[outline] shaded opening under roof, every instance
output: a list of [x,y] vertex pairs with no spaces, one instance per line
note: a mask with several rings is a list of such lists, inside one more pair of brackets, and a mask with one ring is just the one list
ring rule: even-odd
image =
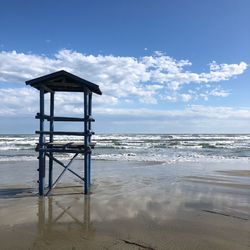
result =
[[43,87],[45,88],[45,93],[49,92],[49,90],[55,91],[68,92],[83,92],[90,91],[97,94],[101,95],[102,93],[98,85],[95,84],[79,77],[68,72],[63,70],[62,70],[47,75],[30,80],[26,81],[26,85],[29,85],[39,90]]

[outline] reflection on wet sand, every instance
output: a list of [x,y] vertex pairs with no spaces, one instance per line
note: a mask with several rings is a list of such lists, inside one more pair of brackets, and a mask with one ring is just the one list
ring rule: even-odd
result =
[[[38,233],[40,239],[45,238],[45,239],[55,232],[60,232],[60,235],[65,229],[65,233],[73,228],[79,233],[80,231],[83,238],[89,239],[94,237],[94,230],[93,226],[90,221],[90,202],[91,196],[84,196],[84,201],[82,209],[84,211],[80,214],[82,218],[78,218],[79,214],[75,214],[69,210],[75,206],[74,202],[77,202],[79,200],[75,200],[68,206],[64,206],[52,196],[47,197],[49,198],[39,198],[38,203]],[[68,216],[67,220],[65,220],[65,216]]]
[[49,242],[55,248],[59,249],[62,238],[70,239],[70,243],[65,243],[69,247],[85,247],[85,249],[140,249],[140,245],[148,249],[166,249],[170,248],[189,249],[247,249],[249,244],[250,224],[247,215],[240,211],[240,206],[235,205],[234,201],[250,203],[249,199],[243,196],[233,199],[231,193],[226,189],[221,189],[211,186],[209,191],[205,185],[179,183],[166,191],[160,192],[151,188],[151,193],[144,189],[139,189],[129,194],[114,196],[105,199],[100,195],[94,195],[87,197],[77,195],[73,197],[69,196],[63,198],[58,196],[48,198],[40,201],[39,224],[43,230],[43,237],[39,239],[40,243]]
[[22,218],[9,218],[2,221],[0,237],[2,249],[137,249],[249,249],[249,242],[250,229],[249,212],[240,209],[250,204],[250,198],[244,195],[238,197],[232,195],[230,190],[211,185],[209,189],[201,184],[182,182],[162,190],[151,188],[151,192],[145,188],[121,195],[117,184],[117,195],[107,195],[110,190],[109,183],[101,187],[106,191],[106,196],[100,195],[101,191],[86,197],[80,193],[72,195],[63,194],[50,196],[45,198],[29,197],[17,199],[9,199],[9,207],[0,211],[3,217],[18,213]]
[[[239,188],[222,184],[227,181],[244,184],[247,179],[235,180],[230,176],[206,175],[206,177],[195,175],[188,177],[169,178],[169,173],[163,169],[152,177],[152,171],[159,171],[160,168],[153,168],[146,172],[148,168],[140,167],[144,170],[143,175],[138,175],[133,178],[135,171],[127,176],[116,173],[113,169],[113,175],[106,176],[105,181],[99,178],[93,188],[93,194],[85,197],[82,193],[82,187],[59,187],[49,197],[39,198],[23,187],[17,187],[12,190],[0,189],[0,235],[1,249],[108,249],[193,249],[237,249],[241,250],[250,248],[250,202],[249,189]],[[220,185],[212,184],[217,181]]]

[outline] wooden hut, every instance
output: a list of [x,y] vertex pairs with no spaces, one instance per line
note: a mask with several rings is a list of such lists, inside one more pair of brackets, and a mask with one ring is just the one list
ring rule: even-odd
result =
[[[90,191],[91,161],[91,151],[94,146],[91,142],[91,137],[94,133],[91,129],[91,124],[94,120],[92,116],[92,92],[99,95],[103,94],[97,85],[65,71],[61,70],[32,80],[26,81],[26,84],[36,88],[40,93],[40,112],[36,114],[36,119],[39,119],[40,129],[35,133],[39,135],[39,142],[37,145],[36,149],[39,153],[39,169],[38,167],[39,175],[39,195],[47,195],[56,185],[63,175],[67,170],[79,178],[84,182],[84,193],[88,195]],[[54,97],[56,92],[82,92],[84,95],[84,109],[83,116],[78,118],[74,117],[70,117],[54,116]],[[83,131],[78,132],[62,131],[54,131],[54,122],[83,122]],[[81,176],[69,168],[73,161],[79,154],[84,155],[84,176]],[[54,141],[54,135],[64,135],[81,136],[84,138],[82,143],[68,142],[63,143]],[[55,153],[73,153],[74,155],[67,165],[66,165],[55,157]],[[63,167],[63,170],[59,176],[53,182],[53,162],[57,163]],[[50,110],[49,114],[45,114],[45,94],[50,93],[49,110]],[[49,160],[48,173],[48,189],[45,188],[46,172],[46,156]],[[46,131],[44,126],[46,121],[49,122],[49,130]]]

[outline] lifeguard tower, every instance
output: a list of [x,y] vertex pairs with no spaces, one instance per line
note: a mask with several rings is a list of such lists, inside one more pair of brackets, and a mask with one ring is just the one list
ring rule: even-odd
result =
[[[79,178],[84,182],[84,194],[90,194],[91,176],[91,152],[95,145],[91,141],[91,137],[94,133],[91,129],[91,122],[95,121],[92,116],[92,92],[99,95],[103,94],[97,85],[65,71],[61,70],[32,80],[26,81],[26,84],[36,88],[40,93],[40,111],[35,118],[39,119],[40,129],[35,133],[39,135],[39,142],[35,150],[39,152],[39,169],[38,167],[39,175],[39,195],[43,196],[49,194],[67,170]],[[74,117],[63,117],[54,115],[54,109],[55,93],[58,92],[82,92],[84,96],[84,101],[83,105],[84,109],[83,116],[78,118]],[[54,122],[83,122],[83,131],[79,132],[61,131],[54,131]],[[73,161],[80,153],[84,156],[84,176],[81,176],[69,168]],[[84,138],[81,143],[71,142],[58,142],[54,141],[54,135],[80,136]],[[56,153],[72,153],[74,154],[67,165],[66,165],[55,157]],[[63,170],[53,183],[53,163],[55,162],[62,166]],[[45,96],[48,92],[50,95],[49,106],[49,114],[45,114]],[[46,157],[48,157],[48,187],[45,189],[46,173]],[[49,130],[44,130],[46,121],[49,122]]]

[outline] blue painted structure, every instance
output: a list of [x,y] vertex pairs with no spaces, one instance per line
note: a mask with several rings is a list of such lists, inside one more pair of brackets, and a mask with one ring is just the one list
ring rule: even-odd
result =
[[[79,178],[84,182],[84,194],[90,194],[91,176],[91,151],[94,146],[91,142],[91,137],[94,133],[91,129],[91,122],[95,121],[92,117],[92,93],[101,95],[102,93],[98,85],[97,85],[65,71],[61,70],[32,80],[26,81],[26,84],[38,89],[40,93],[40,112],[36,114],[36,119],[39,119],[40,126],[40,130],[35,132],[39,135],[39,142],[35,150],[39,152],[39,169],[38,167],[39,175],[39,195],[43,196],[49,194],[50,192],[56,185],[66,171],[67,170]],[[54,116],[54,101],[55,92],[84,92],[84,114],[82,118]],[[84,122],[84,132],[54,131],[54,122]],[[73,142],[67,142],[63,144],[54,141],[54,135],[65,135],[84,136],[84,141],[80,144],[76,144]],[[78,156],[78,154],[84,155],[84,177],[82,177],[69,168],[74,159]],[[74,153],[74,155],[67,165],[64,164],[53,155],[58,152],[61,153]],[[53,183],[53,162],[57,163],[64,168],[61,173]],[[46,115],[44,110],[45,96],[46,93],[50,93],[50,114]],[[49,157],[48,178],[48,188],[45,188],[46,166],[46,157]],[[49,121],[49,131],[44,131],[44,125],[45,121]],[[50,135],[47,143],[46,139],[46,135]]]

